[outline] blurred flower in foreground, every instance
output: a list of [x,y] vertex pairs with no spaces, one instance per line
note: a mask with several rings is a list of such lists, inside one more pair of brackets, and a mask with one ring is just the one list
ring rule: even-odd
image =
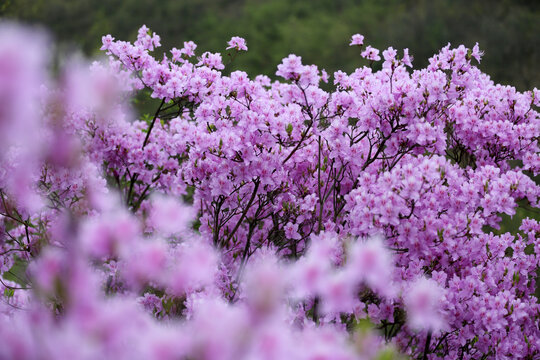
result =
[[404,295],[404,301],[408,317],[408,321],[411,327],[420,330],[439,331],[447,327],[441,310],[441,305],[444,299],[444,290],[433,280],[422,277],[410,284]]

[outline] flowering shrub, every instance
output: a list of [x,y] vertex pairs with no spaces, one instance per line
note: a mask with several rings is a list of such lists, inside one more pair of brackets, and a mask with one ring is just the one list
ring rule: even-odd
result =
[[[364,66],[351,73],[335,72],[330,92],[319,87],[331,77],[314,65],[304,65],[299,56],[289,55],[277,68],[278,82],[261,75],[251,79],[241,70],[225,75],[222,55],[205,52],[197,56],[194,42],[154,58],[161,39],[143,26],[133,44],[105,36],[102,43],[109,60],[88,65],[71,60],[54,80],[47,74],[47,41],[32,31],[5,24],[0,28],[0,236],[3,301],[0,310],[0,357],[20,359],[156,358],[163,359],[372,359],[399,356],[428,359],[537,358],[540,354],[540,307],[534,293],[540,250],[540,223],[525,218],[518,233],[492,234],[503,214],[514,215],[518,200],[537,208],[540,188],[526,175],[539,173],[540,91],[521,92],[494,83],[473,64],[482,58],[480,48],[444,47],[423,70],[412,70],[412,58],[406,49],[401,57],[393,47],[382,51],[382,70]],[[160,102],[154,115],[135,121],[126,100],[136,93],[148,94]],[[356,33],[350,41],[371,64],[381,60],[380,51],[364,44],[364,37]],[[227,47],[231,59],[248,48],[244,39],[233,36]]]

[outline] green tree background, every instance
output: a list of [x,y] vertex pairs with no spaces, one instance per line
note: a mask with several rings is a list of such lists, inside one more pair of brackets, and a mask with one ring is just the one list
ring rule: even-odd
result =
[[236,60],[233,67],[245,69],[251,76],[262,73],[273,77],[278,63],[291,52],[302,56],[305,63],[314,63],[330,72],[340,69],[351,71],[361,64],[358,49],[348,47],[349,36],[358,32],[366,35],[366,42],[381,49],[391,46],[398,49],[409,48],[415,57],[414,67],[424,67],[429,57],[448,42],[456,46],[462,43],[471,48],[477,41],[486,54],[480,67],[497,82],[514,85],[521,91],[540,86],[540,0],[359,0],[317,0],[301,1],[279,0],[30,0],[3,0],[0,4],[0,16],[45,25],[67,49],[80,48],[87,55],[98,55],[102,36],[109,33],[118,39],[133,40],[139,26],[145,24],[162,36],[163,52],[188,40],[194,40],[202,51],[224,51],[227,41],[234,35],[246,37],[250,51]]

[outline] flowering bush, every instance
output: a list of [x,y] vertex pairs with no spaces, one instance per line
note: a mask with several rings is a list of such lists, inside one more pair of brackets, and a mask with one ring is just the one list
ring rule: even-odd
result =
[[[534,293],[540,250],[540,223],[525,218],[518,233],[494,234],[503,214],[514,215],[518,200],[538,208],[540,188],[526,175],[539,173],[540,90],[519,93],[512,87],[495,84],[473,64],[482,54],[478,47],[444,47],[423,70],[412,70],[412,58],[406,49],[401,57],[392,47],[383,51],[381,71],[365,65],[348,74],[336,71],[330,91],[319,87],[331,77],[314,65],[305,65],[293,54],[276,67],[280,81],[235,71],[226,76],[222,55],[206,52],[197,57],[193,41],[162,56],[153,57],[161,38],[143,26],[133,44],[105,36],[102,43],[109,60],[90,65],[69,60],[56,80],[47,74],[47,41],[33,31],[4,23],[0,29],[0,236],[3,301],[0,310],[0,357],[19,359],[157,358],[162,359],[371,359],[404,356],[415,358],[472,359],[537,358],[540,354],[540,307]],[[153,115],[136,121],[126,101],[136,93],[148,94],[160,102]],[[364,44],[364,37],[356,33],[350,41],[371,64],[381,60],[380,50]],[[248,48],[244,39],[233,36],[227,47],[231,59]]]

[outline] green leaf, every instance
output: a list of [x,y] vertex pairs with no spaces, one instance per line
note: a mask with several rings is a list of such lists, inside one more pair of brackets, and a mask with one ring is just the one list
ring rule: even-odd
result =
[[4,296],[8,298],[10,298],[14,296],[14,289],[5,288],[4,291]]
[[517,285],[519,283],[520,277],[520,276],[519,272],[515,272],[513,275],[512,281],[514,285]]
[[369,319],[365,318],[363,319],[358,319],[358,320],[355,326],[355,330],[361,332],[361,333],[365,333],[372,330],[374,327],[374,325]]
[[438,229],[437,232],[438,237],[441,243],[442,242],[444,241],[443,233],[444,235],[444,229]]
[[286,131],[289,136],[291,135],[293,128],[292,124],[290,122],[286,127]]
[[208,123],[207,125],[208,131],[209,133],[213,133],[213,132],[217,131],[217,127],[213,124]]
[[379,360],[394,360],[399,359],[401,358],[397,352],[393,349],[389,347],[387,347],[378,353],[376,359]]
[[24,286],[28,285],[28,280],[26,275],[26,271],[28,264],[28,262],[19,258],[16,258],[14,263],[12,267],[2,275],[4,279],[14,282],[24,287]]

